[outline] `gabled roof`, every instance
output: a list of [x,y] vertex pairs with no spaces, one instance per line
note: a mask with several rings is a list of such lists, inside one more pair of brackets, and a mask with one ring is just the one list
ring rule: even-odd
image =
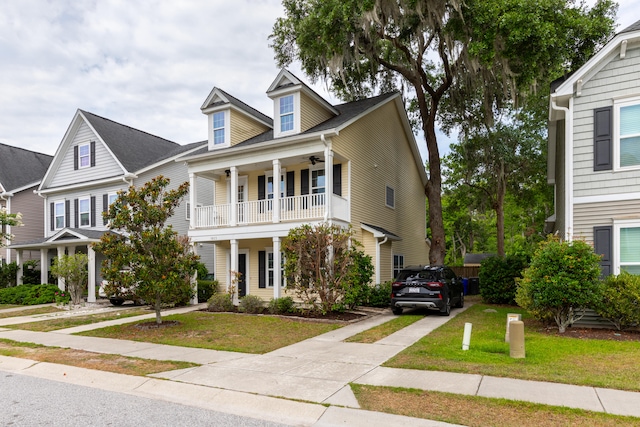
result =
[[79,110],[117,159],[128,172],[134,172],[158,162],[173,155],[183,149],[179,144],[150,134],[85,111]]
[[638,21],[618,33],[598,52],[587,61],[584,65],[574,72],[567,76],[553,82],[551,86],[552,97],[566,99],[575,95],[580,96],[582,87],[616,56],[624,58],[626,54],[627,43],[640,41],[640,21]]
[[327,101],[319,95],[301,80],[299,79],[289,71],[283,68],[274,80],[267,91],[267,95],[272,98],[276,96],[297,90],[300,90],[316,101],[322,107],[334,114],[338,114],[338,111]]
[[37,184],[43,177],[53,158],[52,156],[0,143],[0,194],[3,190],[9,192],[26,186],[32,184]]
[[244,113],[264,123],[270,127],[273,127],[273,119],[269,117],[257,110],[236,98],[221,89],[214,87],[202,106],[201,109],[205,114],[213,110],[226,107],[227,106],[232,106]]
[[35,249],[48,247],[52,247],[58,244],[62,241],[67,241],[72,240],[74,244],[99,241],[102,236],[107,233],[119,234],[110,230],[96,230],[85,228],[65,228],[60,230],[52,236],[37,239],[25,242],[16,243],[9,246],[10,249]]
[[361,223],[361,228],[375,235],[373,237],[381,238],[385,237],[391,240],[401,241],[402,239],[401,237],[387,230],[382,227],[371,225],[372,224]]

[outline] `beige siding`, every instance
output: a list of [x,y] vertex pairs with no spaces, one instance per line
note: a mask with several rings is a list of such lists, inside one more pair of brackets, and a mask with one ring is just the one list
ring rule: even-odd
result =
[[[336,154],[352,160],[351,175],[352,181],[351,212],[352,224],[358,240],[362,240],[363,234],[360,228],[361,222],[384,228],[401,237],[402,241],[393,242],[394,252],[405,256],[405,265],[428,263],[428,245],[425,241],[426,219],[426,201],[422,182],[394,102],[390,102],[342,131],[339,136],[333,139],[333,148]],[[395,209],[385,206],[385,197],[387,184],[395,190]],[[392,268],[387,265],[388,271],[381,277],[381,281],[392,280]],[[387,259],[392,258],[389,252]]]
[[231,109],[230,118],[230,142],[232,146],[265,132],[269,129],[267,126],[250,119],[250,118],[245,115]]
[[[67,148],[67,152],[59,154],[64,156],[62,160],[51,181],[48,187],[56,187],[75,184],[80,182],[93,181],[103,178],[113,177],[122,174],[122,170],[118,165],[116,161],[104,145],[98,139],[86,123],[82,123],[79,128],[72,142]],[[96,140],[96,158],[95,167],[90,167],[84,169],[74,170],[74,146],[89,143]]]
[[628,49],[624,59],[620,59],[619,55],[615,55],[608,64],[583,86],[581,96],[574,99],[574,122],[573,126],[574,148],[573,158],[574,176],[574,197],[616,194],[628,192],[636,192],[640,190],[640,173],[636,171],[593,171],[593,109],[602,107],[611,106],[615,98],[630,96],[640,96],[640,80],[638,76],[640,69],[640,47],[637,45]]
[[307,95],[302,92],[300,97],[301,127],[300,132],[304,132],[309,129],[327,120],[333,116],[332,113],[320,105]]
[[583,239],[589,242],[593,242],[593,226],[604,226],[613,224],[614,219],[640,218],[640,200],[630,200],[628,201],[620,201],[613,204],[609,202],[578,204],[574,206],[574,230],[573,237],[579,239]]

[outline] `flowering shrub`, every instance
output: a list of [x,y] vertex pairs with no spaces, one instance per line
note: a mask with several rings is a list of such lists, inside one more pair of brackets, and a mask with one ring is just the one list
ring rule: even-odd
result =
[[69,304],[71,298],[70,294],[66,292],[61,291],[55,293],[55,301],[57,305],[61,305],[63,306]]

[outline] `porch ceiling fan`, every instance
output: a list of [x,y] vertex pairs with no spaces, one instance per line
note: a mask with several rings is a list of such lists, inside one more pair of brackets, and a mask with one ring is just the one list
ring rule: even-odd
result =
[[312,165],[315,165],[317,163],[324,163],[325,161],[316,156],[313,155],[309,157],[309,161],[310,161]]

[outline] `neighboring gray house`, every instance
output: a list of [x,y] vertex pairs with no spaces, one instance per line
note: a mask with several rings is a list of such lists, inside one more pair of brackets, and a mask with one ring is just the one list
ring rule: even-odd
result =
[[623,270],[640,275],[640,20],[620,32],[582,67],[566,78],[553,82],[550,101],[548,167],[548,181],[555,187],[555,214],[548,220],[554,231],[567,239],[583,239],[593,244],[597,253],[603,254],[602,266],[603,274],[618,274]]
[[[167,140],[78,109],[48,169],[36,191],[44,201],[44,234],[38,239],[26,242],[14,241],[11,247],[19,252],[36,250],[40,252],[41,268],[41,281],[46,282],[48,275],[48,268],[56,256],[81,252],[89,256],[89,274],[88,301],[95,301],[95,286],[101,281],[100,270],[102,256],[92,251],[91,244],[98,241],[108,226],[101,215],[115,199],[119,190],[125,190],[132,185],[139,187],[156,176],[163,175],[171,180],[170,190],[189,180],[186,164],[175,160],[206,145],[206,141],[183,146]],[[188,196],[169,222],[179,234],[186,235],[189,225]],[[212,201],[212,191],[203,185],[197,199]],[[213,253],[207,255],[205,250],[203,261],[213,268]]]
[[[52,160],[52,156],[0,143],[0,207],[6,208],[9,213],[21,213],[24,227],[8,227],[7,231],[15,236],[13,242],[26,241],[41,238],[44,234],[44,216],[42,199],[32,192],[39,184]],[[0,250],[0,262],[11,263],[15,257],[14,251],[3,246]],[[39,253],[27,251],[23,253],[24,260],[39,259]]]

